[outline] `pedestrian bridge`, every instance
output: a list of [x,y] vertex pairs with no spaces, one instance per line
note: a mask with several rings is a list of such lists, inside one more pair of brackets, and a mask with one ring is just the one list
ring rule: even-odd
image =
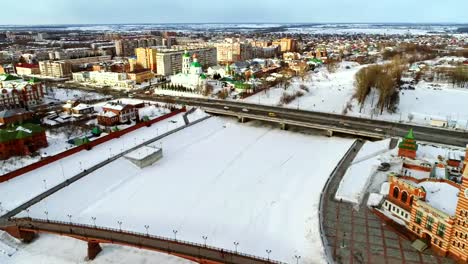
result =
[[66,236],[85,241],[89,244],[87,254],[90,260],[96,258],[101,250],[100,244],[105,243],[116,244],[144,249],[152,250],[173,255],[190,260],[195,262],[208,264],[227,263],[247,263],[251,264],[280,263],[282,262],[214,247],[180,240],[167,238],[117,229],[112,229],[103,227],[39,219],[27,218],[15,218],[10,221],[8,226],[2,228],[11,235],[27,243],[32,241],[37,234],[42,233],[48,233]]

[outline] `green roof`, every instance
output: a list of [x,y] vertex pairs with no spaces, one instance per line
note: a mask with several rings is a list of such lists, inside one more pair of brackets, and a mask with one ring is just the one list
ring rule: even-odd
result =
[[28,123],[12,126],[2,129],[0,129],[0,142],[7,142],[12,141],[16,139],[21,139],[30,137],[34,134],[36,134],[44,131],[44,130],[40,125]]
[[91,141],[86,137],[82,137],[84,138],[77,138],[74,140],[74,144],[77,146],[78,146],[89,143]]
[[14,76],[10,74],[0,74],[0,81],[7,81],[20,80],[21,78]]
[[416,139],[414,137],[413,129],[410,129],[406,136],[405,135],[405,139],[414,139],[412,140]]
[[100,135],[102,132],[100,128],[98,127],[94,127],[91,132],[92,132],[93,135]]
[[202,73],[200,76],[201,79],[206,79],[207,78],[205,74]]
[[29,83],[34,84],[35,83],[39,83],[40,81],[40,80],[34,77],[30,79],[29,82]]
[[183,55],[183,57],[187,57],[185,58],[190,57],[190,53],[189,55],[188,51],[185,51]]
[[192,61],[191,67],[200,67],[201,69],[202,65],[197,61],[193,62]]

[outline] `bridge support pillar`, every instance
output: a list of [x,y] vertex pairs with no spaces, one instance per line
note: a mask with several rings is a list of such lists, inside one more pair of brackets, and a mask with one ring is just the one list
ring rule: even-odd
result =
[[333,135],[333,131],[332,130],[328,130],[327,129],[326,134],[328,137],[332,137]]
[[102,249],[99,244],[98,242],[93,241],[89,241],[88,244],[88,259],[90,260],[94,260],[98,254],[102,251]]
[[248,121],[247,118],[243,117],[238,117],[238,121],[241,123],[244,123]]
[[20,240],[25,243],[29,243],[36,237],[36,233],[32,231],[27,231],[19,229],[19,227],[15,226],[5,227],[5,231],[12,236]]
[[288,130],[289,126],[285,123],[281,123],[280,126],[281,124],[281,130]]

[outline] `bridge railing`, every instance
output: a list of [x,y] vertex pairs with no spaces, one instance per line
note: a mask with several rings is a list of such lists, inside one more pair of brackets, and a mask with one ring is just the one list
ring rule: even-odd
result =
[[[280,264],[284,264],[283,262],[245,253],[240,253],[240,252],[212,246],[188,241],[173,238],[169,238],[150,234],[125,230],[86,224],[79,224],[71,222],[67,222],[54,220],[50,220],[35,218],[15,218],[11,219],[19,228],[30,229],[32,230],[55,231],[55,230],[44,228],[42,229],[35,225],[50,225],[61,226],[71,228],[70,234],[79,235],[73,232],[73,228],[79,229],[79,228],[83,229],[108,232],[120,235],[129,235],[147,239],[157,240],[174,244],[187,245],[198,248],[206,249],[227,255],[238,256],[264,262],[265,263]],[[116,237],[111,236],[109,237],[96,237],[93,238],[113,241],[117,241]],[[93,234],[87,233],[91,239]],[[124,243],[126,241],[120,240]]]

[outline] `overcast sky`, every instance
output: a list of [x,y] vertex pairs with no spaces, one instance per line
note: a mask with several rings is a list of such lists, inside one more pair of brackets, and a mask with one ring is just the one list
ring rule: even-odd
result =
[[425,22],[445,22],[468,23],[468,0],[462,0],[296,0],[149,0],[18,0],[4,1],[1,5],[3,13],[0,17],[0,24],[6,25],[17,24],[84,24],[129,23],[174,23],[235,22],[271,22],[275,23],[304,22]]

